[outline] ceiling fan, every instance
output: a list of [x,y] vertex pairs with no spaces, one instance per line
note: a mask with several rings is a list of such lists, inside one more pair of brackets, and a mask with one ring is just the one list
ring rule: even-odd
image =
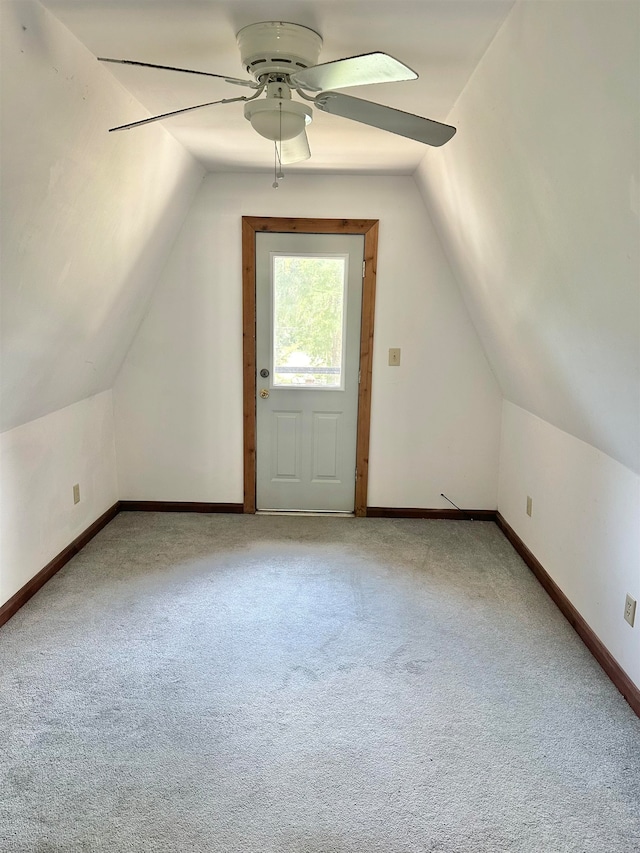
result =
[[284,165],[306,160],[311,156],[305,127],[312,121],[312,110],[307,104],[292,100],[292,89],[305,101],[313,104],[320,110],[434,146],[445,144],[457,132],[454,127],[412,114],[334,91],[353,86],[418,79],[417,73],[393,57],[379,51],[321,64],[316,64],[323,43],[320,35],[307,27],[291,23],[269,21],[249,25],[238,31],[237,40],[243,66],[252,79],[242,79],[206,72],[130,60],[99,57],[99,61],[146,67],[218,78],[228,83],[253,89],[253,95],[224,99],[177,110],[116,127],[109,131],[127,130],[187,112],[219,104],[244,102],[244,115],[258,134],[275,142],[277,159]]

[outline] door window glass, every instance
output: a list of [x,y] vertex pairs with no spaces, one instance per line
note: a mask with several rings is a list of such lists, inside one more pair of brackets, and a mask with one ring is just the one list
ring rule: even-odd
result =
[[343,389],[343,373],[347,256],[285,255],[274,253],[272,257],[273,363],[273,386],[305,389],[314,388]]

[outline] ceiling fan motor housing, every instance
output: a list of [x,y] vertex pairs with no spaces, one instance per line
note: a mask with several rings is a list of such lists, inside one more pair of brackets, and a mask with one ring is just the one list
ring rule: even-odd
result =
[[322,45],[322,39],[318,33],[301,25],[283,22],[268,21],[246,26],[237,33],[237,41],[241,56],[243,68],[257,80],[267,75],[278,74],[289,75],[308,67],[316,65]]

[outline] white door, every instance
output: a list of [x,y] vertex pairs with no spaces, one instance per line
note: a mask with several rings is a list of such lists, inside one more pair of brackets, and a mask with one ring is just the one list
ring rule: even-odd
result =
[[364,241],[363,235],[257,233],[256,238],[256,363],[257,367],[256,432],[256,509],[354,511],[360,337]]

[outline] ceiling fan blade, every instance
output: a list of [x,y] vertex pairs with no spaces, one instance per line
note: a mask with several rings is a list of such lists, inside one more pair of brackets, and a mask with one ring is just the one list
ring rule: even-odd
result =
[[289,140],[282,141],[281,146],[281,164],[288,165],[309,159],[311,155],[307,135],[305,129],[298,136]]
[[450,140],[457,131],[454,127],[399,110],[335,92],[324,92],[313,101],[318,108],[326,112],[343,117],[433,146],[440,146]]
[[115,127],[109,129],[109,132],[128,130],[150,123],[180,114],[210,106],[220,104],[237,102],[251,100],[245,97],[239,97],[231,99],[224,99],[177,110],[163,114],[151,117],[131,123]]
[[254,88],[259,88],[260,84],[252,80],[240,79],[212,73],[149,63],[130,60],[98,57],[98,61],[104,62],[138,66],[173,71],[222,79],[226,82],[233,84]]
[[331,89],[388,82],[393,82],[417,79],[417,73],[390,55],[380,52],[371,53],[342,59],[304,69],[291,75],[290,79],[295,87],[321,92]]

